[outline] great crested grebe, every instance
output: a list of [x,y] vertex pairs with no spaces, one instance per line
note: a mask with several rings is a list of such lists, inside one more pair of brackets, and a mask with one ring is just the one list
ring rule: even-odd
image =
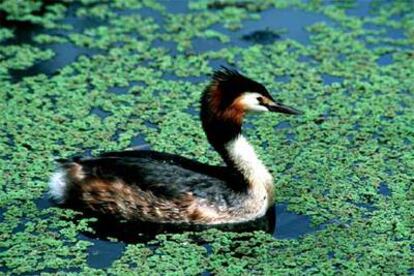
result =
[[254,149],[240,133],[245,112],[278,112],[290,114],[300,114],[300,112],[275,101],[263,85],[244,76],[236,71],[224,68],[214,73],[212,80],[202,95],[200,116],[203,128],[210,143],[223,159],[227,166],[223,167],[204,164],[182,157],[170,154],[152,151],[135,150],[102,153],[98,158],[87,158],[77,157],[61,162],[60,168],[52,175],[49,185],[52,198],[59,203],[68,205],[85,211],[129,221],[136,221],[160,223],[182,223],[208,225],[246,222],[263,216],[273,203],[273,183],[272,176],[256,155]]

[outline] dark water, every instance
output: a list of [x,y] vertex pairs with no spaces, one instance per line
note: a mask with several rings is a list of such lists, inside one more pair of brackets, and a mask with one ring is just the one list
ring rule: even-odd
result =
[[108,111],[106,111],[99,107],[95,107],[91,110],[91,114],[93,114],[97,116],[103,120],[107,117],[111,115],[112,113]]
[[327,74],[322,74],[322,78],[325,84],[328,85],[329,85],[333,83],[339,83],[343,81],[343,78],[335,76],[334,76]]
[[391,196],[392,194],[391,190],[390,189],[387,184],[388,183],[382,182],[381,182],[378,188],[378,192],[383,195],[386,196]]
[[279,76],[275,77],[275,79],[277,82],[288,83],[290,81],[291,77],[286,75],[282,76]]
[[145,82],[141,81],[132,81],[126,86],[118,86],[112,87],[108,89],[108,92],[111,93],[119,95],[128,94],[129,90],[134,87],[144,87],[146,86]]
[[371,9],[371,1],[369,0],[362,0],[355,3],[355,5],[347,10],[346,9],[346,14],[358,17],[366,17],[368,16]]
[[282,121],[278,123],[275,128],[278,129],[282,129],[291,128],[291,124],[287,121]]
[[314,227],[311,226],[311,217],[294,213],[294,212],[286,210],[288,208],[287,204],[275,204],[276,212],[276,225],[274,233],[273,231],[273,236],[278,239],[295,239],[303,236],[304,235],[312,233],[322,229],[324,226]]
[[[185,231],[197,231],[206,230],[212,228],[208,226],[181,225],[163,224],[139,223],[128,223],[114,220],[113,218],[100,218],[95,222],[89,224],[95,233],[83,233],[79,234],[79,239],[88,241],[93,244],[88,249],[88,263],[91,267],[98,268],[103,268],[108,267],[117,259],[121,256],[127,244],[131,243],[148,242],[154,239],[157,234],[170,233],[179,233]],[[264,217],[251,222],[238,224],[222,225],[213,227],[224,231],[241,232],[249,232],[257,230],[261,230],[267,232],[277,239],[296,239],[323,229],[324,225],[316,227],[312,227],[311,222],[311,217],[299,214],[288,210],[288,205],[284,203],[280,203],[271,208]],[[34,202],[39,210],[57,206],[53,203],[46,194]],[[209,244],[199,241],[208,251],[212,249]],[[24,230],[24,222],[18,226],[20,231]]]
[[145,138],[144,139],[143,135],[137,135],[133,137],[129,146],[131,148],[145,150],[143,149],[148,150],[150,149],[150,145],[146,143]]
[[93,239],[83,234],[81,234],[77,237],[81,240],[86,240],[94,244],[88,248],[88,255],[87,262],[90,267],[97,268],[105,268],[110,266],[113,262],[121,257],[124,250],[127,244],[120,242],[114,242],[106,240],[100,239]]
[[[228,30],[218,23],[210,28],[218,31],[230,37],[230,42],[225,44],[215,39],[209,39],[199,38],[193,39],[193,44],[195,52],[212,51],[216,51],[228,46],[248,47],[254,44],[268,44],[283,39],[292,39],[304,44],[309,43],[309,34],[306,30],[305,27],[311,24],[321,21],[331,24],[331,21],[324,15],[292,9],[285,9],[281,10],[273,8],[262,12],[260,20],[245,20],[241,29],[234,31]],[[273,31],[278,29],[278,32]]]
[[[319,21],[330,22],[326,17],[320,14],[291,9],[280,10],[276,9],[272,9],[261,12],[261,20],[244,20],[242,29],[235,31],[231,31],[218,24],[210,28],[216,30],[230,37],[230,43],[222,43],[215,39],[211,39],[197,38],[193,39],[193,48],[196,53],[218,50],[229,46],[248,47],[254,44],[268,44],[280,39],[293,39],[305,44],[309,42],[309,34],[305,28],[307,25],[315,23]],[[46,45],[39,45],[32,41],[34,36],[41,33],[48,34],[56,34],[56,31],[51,31],[42,29],[34,25],[27,25],[21,26],[21,23],[13,23],[16,30],[16,37],[3,43],[6,44],[20,44],[24,43],[34,45],[42,49],[50,49],[54,51],[55,55],[52,59],[40,62],[25,70],[15,70],[12,74],[14,81],[20,81],[23,77],[41,74],[45,74],[49,76],[58,73],[59,69],[75,61],[81,56],[92,56],[98,54],[104,54],[103,50],[80,47],[69,42]],[[72,5],[69,9],[66,17],[62,22],[70,25],[74,28],[72,32],[78,32],[104,24],[102,21],[87,17],[79,18],[75,16],[77,5]],[[147,8],[139,10],[130,10],[119,12],[123,14],[132,14],[137,13],[141,15],[153,18],[162,28],[164,19],[159,12]],[[162,2],[167,6],[167,10],[181,13],[188,10],[186,1],[180,1],[176,2],[168,1]],[[153,46],[164,48],[171,54],[177,54],[176,43],[171,41],[163,41],[158,39],[153,42]],[[124,88],[113,88],[108,91],[118,94],[126,93]],[[185,80],[196,82],[205,79],[187,79]],[[270,30],[284,30],[279,34]],[[68,31],[60,31],[63,33],[68,33]],[[295,17],[295,21],[290,19]],[[212,66],[216,68],[220,66]]]
[[379,59],[378,57],[377,64],[379,65],[383,65],[383,66],[391,64],[393,62],[393,58],[391,53],[387,54],[382,55]]
[[178,14],[183,14],[189,12],[189,10],[188,5],[189,5],[188,1],[182,0],[169,0],[167,1],[166,0],[162,1],[162,4],[165,5],[166,9],[169,13]]
[[63,67],[77,60],[78,56],[92,56],[99,53],[103,53],[103,50],[86,48],[77,46],[69,42],[63,43],[55,43],[47,45],[40,45],[34,42],[33,39],[36,35],[43,34],[58,35],[67,34],[70,32],[80,32],[88,28],[99,26],[102,22],[88,17],[80,18],[75,15],[76,11],[79,6],[78,4],[73,4],[68,7],[66,17],[61,22],[72,26],[73,30],[72,31],[62,30],[57,31],[44,29],[36,25],[30,23],[16,22],[15,21],[11,22],[7,21],[3,18],[0,18],[0,25],[14,30],[14,37],[1,43],[0,45],[25,44],[33,45],[42,49],[50,49],[55,53],[54,57],[48,60],[39,62],[28,69],[22,70],[15,70],[11,72],[14,81],[18,82],[24,77],[42,74],[50,76],[57,73]]

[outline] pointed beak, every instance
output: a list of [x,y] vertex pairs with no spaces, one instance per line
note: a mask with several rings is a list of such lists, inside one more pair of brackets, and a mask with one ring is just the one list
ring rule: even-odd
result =
[[285,105],[281,103],[275,102],[277,101],[273,101],[269,103],[265,106],[272,112],[276,112],[288,114],[297,115],[303,114],[303,112],[291,107]]

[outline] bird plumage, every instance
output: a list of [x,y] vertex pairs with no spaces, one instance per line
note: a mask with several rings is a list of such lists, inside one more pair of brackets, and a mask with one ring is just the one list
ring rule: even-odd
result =
[[201,97],[201,111],[200,116],[203,128],[209,141],[222,157],[227,166],[213,166],[205,164],[176,155],[151,151],[135,150],[104,153],[95,158],[86,158],[78,157],[61,161],[60,167],[52,176],[50,182],[50,193],[57,202],[66,204],[78,209],[106,215],[130,221],[142,221],[162,223],[217,224],[250,221],[263,215],[273,202],[273,182],[272,177],[266,168],[256,155],[253,148],[241,134],[241,127],[244,114],[252,110],[269,111],[274,102],[264,86],[242,75],[236,71],[225,68],[214,73],[212,80]]

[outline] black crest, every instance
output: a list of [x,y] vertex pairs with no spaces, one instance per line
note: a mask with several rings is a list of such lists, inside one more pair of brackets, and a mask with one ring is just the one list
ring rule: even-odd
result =
[[219,70],[214,71],[213,78],[215,80],[219,82],[223,82],[228,81],[240,79],[248,79],[248,78],[240,74],[237,70],[228,68],[224,66],[221,66]]
[[212,78],[214,83],[219,86],[218,87],[222,95],[222,99],[221,106],[225,107],[233,102],[233,100],[245,92],[256,92],[261,94],[264,96],[271,98],[271,97],[266,88],[261,84],[243,75],[236,70],[221,66],[220,70],[215,71]]
[[255,92],[263,94],[266,97],[268,93],[266,89],[262,84],[251,79],[240,73],[237,70],[228,68],[221,65],[221,69],[214,72],[213,76],[213,80],[217,82],[222,90],[228,93],[232,93],[239,94],[245,92]]
[[221,86],[219,87],[225,90],[225,91],[229,91],[242,93],[247,91],[258,92],[266,91],[265,87],[261,84],[243,75],[236,70],[227,68],[228,67],[221,66],[220,70],[215,71],[213,75],[213,80],[217,82]]

